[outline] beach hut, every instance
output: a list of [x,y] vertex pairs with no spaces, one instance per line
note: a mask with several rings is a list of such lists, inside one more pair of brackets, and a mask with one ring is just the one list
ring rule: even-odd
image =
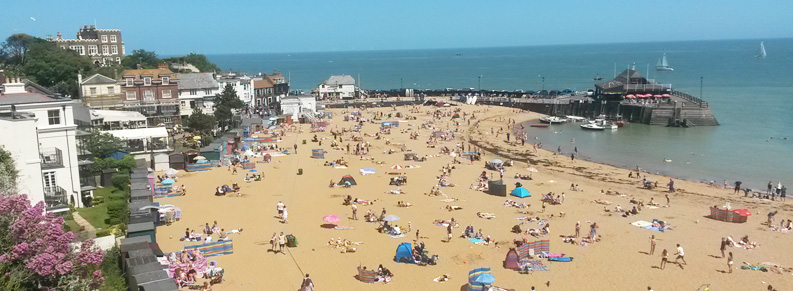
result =
[[312,149],[312,153],[311,158],[320,159],[324,159],[324,155],[326,151],[323,150],[325,149]]
[[410,243],[404,242],[399,245],[395,253],[394,261],[396,262],[405,263],[415,263],[415,261],[412,255],[412,247]]
[[511,191],[510,195],[515,196],[521,198],[527,197],[531,197],[531,195],[528,190],[522,187],[518,187]]
[[505,258],[504,264],[504,268],[509,269],[516,270],[520,270],[520,263],[519,265],[520,258],[517,252],[514,248],[511,248],[508,252]]
[[345,186],[346,185],[352,186],[357,185],[357,184],[353,177],[349,175],[344,175],[338,183],[337,185]]

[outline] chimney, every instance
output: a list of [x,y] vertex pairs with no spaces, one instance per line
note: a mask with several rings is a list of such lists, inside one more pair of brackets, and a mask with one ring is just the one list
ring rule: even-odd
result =
[[57,40],[62,40],[62,35],[60,31],[58,31],[57,34]]
[[52,35],[47,35],[46,38],[47,41],[52,41],[53,40]]

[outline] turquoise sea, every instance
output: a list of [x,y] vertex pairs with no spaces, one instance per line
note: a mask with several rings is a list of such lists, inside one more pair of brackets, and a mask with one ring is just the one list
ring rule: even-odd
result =
[[[762,188],[770,180],[793,186],[793,64],[793,39],[741,40],[638,43],[455,49],[304,53],[208,55],[209,59],[225,70],[241,70],[252,74],[279,70],[286,76],[291,76],[291,87],[308,91],[332,74],[349,74],[360,79],[363,89],[426,88],[479,88],[490,90],[515,90],[566,89],[585,90],[593,88],[596,73],[607,80],[613,77],[615,65],[617,74],[635,63],[636,70],[649,77],[695,96],[700,96],[700,77],[702,77],[702,98],[708,101],[721,126],[683,129],[631,124],[614,132],[584,132],[576,124],[556,126],[550,129],[530,129],[529,134],[550,150],[560,146],[565,153],[578,146],[579,157],[630,168],[638,166],[651,171],[694,180],[715,181],[720,184],[726,179],[730,183],[740,179],[749,188]],[[654,65],[664,52],[670,64],[676,69],[672,72],[655,72]],[[768,56],[764,59],[755,58],[760,41],[764,41]]]

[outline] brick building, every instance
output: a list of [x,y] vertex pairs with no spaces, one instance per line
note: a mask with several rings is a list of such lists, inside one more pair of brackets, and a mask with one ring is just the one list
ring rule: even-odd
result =
[[148,124],[155,126],[162,124],[165,126],[172,126],[181,123],[179,114],[178,84],[179,80],[175,73],[169,70],[167,64],[160,64],[158,69],[149,69],[125,70],[119,80],[125,110],[138,111],[147,117]]

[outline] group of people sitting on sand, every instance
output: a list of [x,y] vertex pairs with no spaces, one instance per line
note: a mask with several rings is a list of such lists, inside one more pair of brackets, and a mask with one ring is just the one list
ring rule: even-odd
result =
[[408,225],[408,229],[402,229],[399,225],[393,224],[395,225],[390,225],[388,221],[381,221],[381,224],[377,227],[377,231],[381,233],[385,233],[389,235],[396,236],[400,236],[406,234],[410,232],[409,226]]
[[332,167],[341,166],[347,167],[348,165],[347,161],[346,161],[342,158],[341,158],[334,161],[326,161],[324,162],[324,166],[328,166]]
[[347,195],[347,197],[345,197],[343,201],[343,205],[359,204],[362,205],[372,205],[377,200],[365,200],[357,198],[353,198],[351,195]]
[[623,209],[619,204],[615,206],[613,211],[609,209],[606,207],[604,207],[604,212],[610,213],[614,213],[622,216],[623,217],[627,217],[639,214],[640,210],[640,208],[635,205],[630,209]]
[[364,242],[359,242],[351,241],[340,237],[336,239],[332,238],[328,241],[327,246],[333,247],[341,249],[340,253],[352,253],[356,252],[357,248],[354,246],[358,246],[362,244]]
[[[211,285],[222,282],[223,278],[223,269],[218,266],[214,261],[207,264],[206,260],[199,249],[188,251],[184,250],[180,253],[176,252],[170,253],[167,257],[170,265],[174,267],[173,272],[173,278],[179,287],[183,287],[190,286],[190,289],[205,290],[211,290]],[[210,279],[201,286],[195,286],[197,278],[204,278]]]
[[439,196],[440,195],[444,195],[440,189],[439,187],[433,186],[429,193],[425,194],[431,197]]
[[243,230],[242,228],[234,229],[227,231],[223,228],[219,227],[217,221],[214,221],[214,223],[211,227],[207,222],[201,234],[197,233],[189,228],[186,228],[185,232],[185,236],[180,238],[180,241],[202,241],[205,243],[211,243],[213,240],[212,234],[218,234],[216,241],[224,241],[230,239],[229,235],[242,232]]
[[249,173],[245,175],[244,181],[248,182],[255,181],[262,181],[263,177],[261,174],[255,173]]
[[414,205],[410,203],[405,201],[398,201],[397,206],[400,207],[409,207]]
[[224,196],[228,193],[230,193],[235,192],[238,196],[242,195],[240,193],[241,188],[240,187],[237,183],[233,183],[233,184],[230,188],[228,185],[218,186],[216,190],[215,196]]
[[527,175],[523,175],[516,173],[514,177],[512,178],[516,179],[527,180],[532,180],[532,178],[531,174]]
[[[381,264],[380,264],[375,272],[376,277],[375,279],[375,283],[388,283],[392,280],[393,274],[390,270],[386,268]],[[364,267],[359,267],[362,271],[367,271],[367,267],[363,266]]]

